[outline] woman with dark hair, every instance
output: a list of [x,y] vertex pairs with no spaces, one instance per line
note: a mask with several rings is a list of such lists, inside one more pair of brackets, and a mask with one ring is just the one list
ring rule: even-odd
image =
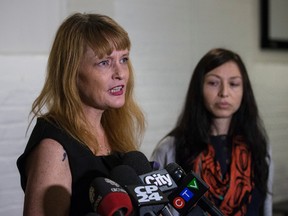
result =
[[206,195],[225,215],[238,216],[272,215],[272,163],[268,143],[268,139],[262,122],[259,116],[258,109],[246,68],[239,55],[229,50],[218,48],[209,51],[198,63],[193,73],[182,112],[178,119],[176,126],[160,141],[152,154],[152,159],[159,162],[162,168],[172,162],[176,162],[187,172],[193,170],[211,187]]
[[21,185],[25,193],[24,216],[56,216],[82,216],[94,211],[89,200],[89,185],[95,177],[108,177],[111,168],[106,159],[108,157],[116,162],[121,159],[121,155],[127,152],[138,150],[145,127],[144,115],[133,98],[134,81],[132,65],[129,58],[129,54],[131,46],[128,34],[121,26],[108,16],[97,14],[87,14],[75,13],[67,18],[60,26],[56,34],[49,57],[48,62],[46,79],[42,90],[32,105],[31,114],[37,121],[24,152],[16,162],[21,176]]

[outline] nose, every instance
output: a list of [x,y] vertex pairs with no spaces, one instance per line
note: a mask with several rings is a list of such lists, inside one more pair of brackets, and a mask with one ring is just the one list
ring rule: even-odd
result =
[[122,80],[124,77],[125,73],[122,67],[120,66],[122,65],[116,64],[115,63],[113,70],[114,70],[113,75],[113,79],[117,79]]
[[222,84],[219,91],[218,96],[223,98],[228,97],[228,85],[226,84]]

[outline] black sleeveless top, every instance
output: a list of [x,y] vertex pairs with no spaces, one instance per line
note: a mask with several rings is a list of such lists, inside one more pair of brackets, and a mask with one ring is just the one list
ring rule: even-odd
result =
[[22,188],[25,192],[27,178],[25,174],[25,164],[26,160],[33,148],[37,146],[42,139],[49,138],[55,140],[61,144],[65,150],[68,156],[72,179],[72,190],[70,210],[70,216],[81,216],[93,211],[89,199],[89,190],[90,184],[95,177],[109,177],[109,171],[116,165],[121,163],[122,153],[117,153],[107,156],[95,156],[89,148],[80,143],[62,130],[60,127],[50,123],[42,118],[38,118],[27,145],[23,154],[18,158],[17,163],[21,178],[21,184]]

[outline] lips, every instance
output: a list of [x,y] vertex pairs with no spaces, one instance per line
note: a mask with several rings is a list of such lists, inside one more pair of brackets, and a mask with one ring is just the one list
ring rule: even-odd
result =
[[124,86],[125,85],[118,85],[120,86],[116,86],[110,89],[109,88],[109,92],[110,94],[118,96],[118,95],[122,95],[124,91],[123,92]]
[[220,109],[225,109],[230,107],[230,104],[226,102],[219,102],[218,104],[217,102],[217,107],[222,108]]

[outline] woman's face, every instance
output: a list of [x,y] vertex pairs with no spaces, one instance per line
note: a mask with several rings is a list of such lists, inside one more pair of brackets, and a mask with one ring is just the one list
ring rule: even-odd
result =
[[241,74],[237,64],[232,61],[230,61],[212,70],[205,75],[203,89],[204,101],[206,109],[216,118],[226,118],[231,119],[233,114],[238,110],[241,104],[243,93],[243,83]]
[[125,94],[129,77],[129,69],[128,65],[129,57],[129,50],[124,50],[118,51],[114,50],[109,56],[104,56],[103,58],[99,59],[94,52],[90,47],[88,47],[85,54],[83,59],[80,65],[79,72],[77,80],[77,84],[79,91],[80,96],[85,108],[94,108],[100,110],[105,110],[111,108],[119,108],[123,106],[125,102]]

